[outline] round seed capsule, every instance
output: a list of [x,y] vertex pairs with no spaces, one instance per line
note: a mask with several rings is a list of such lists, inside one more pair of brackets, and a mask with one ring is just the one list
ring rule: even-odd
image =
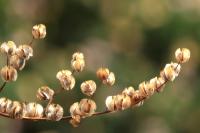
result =
[[13,41],[10,41],[2,43],[0,49],[2,53],[7,53],[5,54],[11,55],[15,53],[16,47],[15,43]]
[[4,66],[1,70],[1,77],[5,82],[16,81],[17,77],[17,71],[14,67],[10,66]]
[[95,93],[96,89],[96,84],[93,80],[89,80],[84,82],[81,84],[81,89],[82,93],[86,95],[91,96]]
[[43,116],[44,110],[42,105],[35,103],[29,103],[25,104],[24,102],[23,107],[23,117],[27,117],[42,118]]
[[11,66],[18,70],[22,70],[25,66],[25,61],[26,63],[25,59],[19,57],[19,56],[15,54],[16,55],[12,55],[9,59],[9,62],[10,66]]
[[32,34],[35,39],[41,39],[45,38],[46,34],[46,26],[43,24],[40,24],[33,26],[32,30]]
[[31,46],[24,44],[25,45],[21,45],[17,48],[16,53],[19,57],[25,59],[25,60],[29,60],[31,56],[32,58],[33,54],[33,50]]
[[47,86],[43,86],[39,88],[36,95],[39,100],[48,100],[52,99],[53,95],[54,95],[54,91]]
[[63,116],[64,112],[62,107],[58,104],[51,104],[48,106],[47,107],[45,112],[47,119],[57,121],[61,120]]

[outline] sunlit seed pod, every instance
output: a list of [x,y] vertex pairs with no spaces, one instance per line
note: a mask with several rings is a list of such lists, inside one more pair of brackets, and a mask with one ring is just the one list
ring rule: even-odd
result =
[[81,110],[82,117],[85,117],[90,116],[95,113],[97,106],[96,108],[96,104],[93,100],[89,99],[82,99],[79,104],[80,112]]
[[115,109],[116,110],[122,110],[122,109],[123,95],[115,95],[117,96],[113,96],[114,103]]
[[123,95],[127,95],[132,97],[135,91],[133,87],[131,86],[129,87],[124,89],[122,93]]
[[184,63],[188,61],[189,61],[190,57],[190,50],[186,48],[178,48],[175,52],[175,56],[177,61],[180,63]]
[[46,26],[43,24],[36,24],[38,25],[34,25],[32,29],[32,34],[35,39],[41,39],[45,38],[46,34]]
[[7,100],[7,98],[3,97],[1,98],[0,99],[0,112],[5,112],[6,108]]
[[155,78],[152,78],[149,82],[152,86],[155,90],[157,87],[157,82],[156,84],[157,80],[157,77],[153,77]]
[[11,66],[4,66],[1,70],[1,77],[5,82],[16,81],[17,79],[17,70]]
[[4,97],[0,99],[0,112],[5,113],[9,113],[12,105],[12,101],[9,99]]
[[15,55],[17,54],[13,55],[9,58],[9,62],[10,66],[14,67],[16,70],[21,70],[25,67],[25,63],[26,63],[25,59],[21,58],[17,55]]
[[146,91],[147,87],[146,82],[143,82],[139,84],[139,91],[142,97],[147,97],[148,95]]
[[31,56],[32,58],[33,54],[33,50],[31,46],[24,44],[25,45],[20,45],[16,50],[16,54],[21,58],[26,59],[24,60],[29,60]]
[[79,107],[79,103],[78,102],[74,102],[76,103],[73,103],[70,107],[69,111],[72,117],[77,115],[81,115],[81,112]]
[[17,101],[13,101],[12,104],[11,111],[9,112],[9,116],[16,119],[21,119],[22,117],[23,110],[22,105],[21,103]]
[[80,52],[75,52],[72,56],[72,60],[74,61],[79,60],[84,60],[84,54]]
[[75,84],[75,79],[72,74],[71,71],[67,70],[62,70],[58,72],[56,76],[56,77],[60,82],[60,83],[63,88],[63,89],[68,90],[72,90],[74,88]]
[[51,89],[47,86],[43,86],[39,88],[37,92],[36,97],[40,100],[49,100],[53,98],[54,94],[54,90]]
[[161,77],[159,77],[156,82],[156,91],[158,92],[162,92],[165,85],[163,84],[166,82],[165,78]]
[[75,116],[71,118],[73,119],[69,119],[71,120],[69,121],[72,126],[74,127],[78,127],[80,123],[81,117],[78,115]]
[[124,95],[122,103],[122,110],[126,109],[131,107],[132,103],[130,96],[126,95]]
[[138,103],[140,101],[142,101],[140,100],[144,98],[141,93],[140,90],[136,90],[134,93],[133,97],[132,98],[132,104],[134,105]]
[[81,84],[81,89],[82,93],[86,95],[91,96],[95,93],[96,89],[96,84],[93,80],[89,80],[84,82]]
[[115,109],[115,103],[113,99],[113,96],[108,96],[105,101],[106,106],[107,110],[112,111],[116,110]]
[[171,65],[175,72],[175,74],[176,78],[179,74],[181,70],[181,65],[177,63],[173,63],[172,61]]
[[108,79],[103,80],[103,83],[109,85],[110,86],[114,85],[115,81],[115,76],[113,72],[110,72],[107,78]]
[[38,118],[42,118],[43,117],[44,109],[42,105],[35,103],[26,103],[28,104],[24,103],[23,104],[23,117]]
[[147,82],[146,85],[146,90],[145,90],[147,94],[148,97],[147,98],[150,96],[152,96],[154,93],[155,88],[156,90],[155,86],[156,85],[149,82]]
[[62,107],[58,104],[49,104],[51,105],[47,106],[45,113],[45,114],[47,118],[47,119],[55,121],[58,121],[62,119],[64,112]]
[[84,59],[78,59],[76,60],[72,60],[71,62],[71,66],[74,71],[79,72],[83,71],[84,67],[85,67],[85,63]]
[[10,55],[14,54],[16,49],[16,45],[13,41],[10,41],[2,43],[0,48],[2,53],[4,53]]
[[97,77],[101,80],[104,81],[102,80],[107,80],[108,76],[109,76],[110,72],[108,68],[99,68],[96,73]]
[[164,69],[164,74],[166,79],[167,77],[167,80],[172,81],[176,78],[176,73],[174,69],[171,64],[166,64],[165,68]]

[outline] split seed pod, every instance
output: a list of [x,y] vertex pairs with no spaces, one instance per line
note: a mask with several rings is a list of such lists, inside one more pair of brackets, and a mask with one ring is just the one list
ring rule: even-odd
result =
[[51,104],[48,106],[47,107],[45,112],[47,119],[57,121],[61,120],[63,116],[64,112],[62,107],[58,104]]
[[72,55],[71,65],[72,69],[78,72],[84,71],[83,70],[85,66],[85,62],[83,53],[77,52]]
[[25,59],[21,58],[17,55],[15,55],[17,54],[13,55],[9,58],[9,62],[10,66],[14,67],[16,70],[21,70],[25,67],[25,63],[26,63]]
[[17,79],[17,71],[14,67],[10,66],[4,66],[1,70],[1,77],[5,82],[16,81]]
[[48,100],[52,99],[54,94],[54,90],[51,89],[47,86],[43,86],[39,88],[37,92],[36,97],[40,100]]
[[175,52],[175,56],[177,61],[181,63],[183,63],[187,62],[190,58],[190,50],[186,48],[178,48]]
[[87,95],[90,96],[91,96],[95,93],[96,89],[96,84],[93,80],[89,80],[84,82],[81,84],[81,89],[82,93]]
[[23,117],[28,117],[32,118],[30,117],[37,118],[42,118],[43,116],[44,110],[42,105],[35,103],[26,103],[28,104],[24,103],[23,104]]
[[32,58],[33,54],[33,50],[31,46],[24,44],[25,45],[21,45],[17,48],[16,53],[19,57],[25,59],[25,60],[29,60],[31,56]]
[[6,54],[11,55],[15,53],[16,48],[16,44],[12,41],[10,41],[2,43],[0,48],[1,52]]
[[71,71],[67,70],[62,70],[58,72],[56,76],[56,77],[60,82],[60,83],[63,88],[63,89],[68,90],[72,90],[74,88],[75,84],[75,79],[72,74]]
[[43,24],[40,24],[33,26],[32,30],[32,34],[35,39],[41,39],[45,38],[46,34],[46,26]]

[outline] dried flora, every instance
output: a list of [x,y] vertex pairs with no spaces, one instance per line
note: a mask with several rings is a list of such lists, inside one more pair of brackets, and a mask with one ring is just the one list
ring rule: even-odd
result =
[[[15,119],[28,120],[32,120],[36,121],[45,120],[52,121],[69,120],[70,124],[75,127],[79,126],[82,119],[89,117],[110,113],[127,109],[133,107],[138,107],[143,105],[144,101],[151,97],[153,94],[158,93],[163,91],[165,86],[167,82],[172,81],[179,75],[181,68],[181,64],[189,61],[190,57],[190,53],[189,49],[185,48],[178,48],[175,53],[175,57],[178,63],[173,62],[166,64],[163,70],[161,70],[159,75],[153,78],[148,81],[144,81],[140,83],[137,89],[135,89],[131,86],[124,88],[121,92],[117,94],[112,96],[108,96],[105,100],[105,104],[106,110],[100,111],[102,112],[97,112],[97,106],[95,101],[90,98],[82,98],[79,102],[75,102],[70,106],[69,111],[70,115],[64,115],[64,109],[60,104],[55,103],[54,98],[56,96],[64,90],[74,90],[76,80],[74,76],[74,71],[79,73],[83,71],[85,67],[85,59],[84,54],[80,52],[76,52],[72,55],[71,66],[71,70],[67,69],[63,69],[57,72],[56,77],[60,85],[59,90],[54,90],[47,85],[39,87],[37,91],[36,96],[39,101],[48,101],[45,106],[35,102],[25,102],[13,101],[5,97],[0,98],[0,115],[6,117]],[[2,67],[0,73],[1,77],[4,82],[1,87],[0,90],[1,91],[5,88],[7,83],[12,81],[16,81],[18,74],[18,70],[23,70],[27,62],[33,55],[33,49],[32,44],[34,39],[41,39],[45,38],[46,34],[46,26],[43,24],[38,24],[32,27],[32,39],[30,43],[19,45],[18,46],[12,41],[5,42],[1,44],[0,49],[1,53],[6,54],[6,65]],[[115,85],[115,74],[105,67],[97,69],[96,75],[101,81],[102,85],[111,86]],[[95,80],[86,80],[81,83],[80,88],[81,92],[87,96],[93,96],[96,91],[98,87]]]

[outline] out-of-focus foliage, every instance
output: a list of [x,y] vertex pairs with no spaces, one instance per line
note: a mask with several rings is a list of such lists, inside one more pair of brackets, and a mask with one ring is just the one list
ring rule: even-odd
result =
[[[116,74],[116,85],[112,88],[103,87],[98,89],[93,99],[97,102],[98,110],[102,110],[105,108],[104,103],[106,96],[114,94],[120,91],[125,87],[132,85],[136,88],[138,84],[144,80],[148,80],[158,74],[161,68],[168,62],[174,59],[174,52],[177,47],[188,47],[191,51],[191,59],[189,63],[185,64],[179,77],[174,82],[167,85],[164,92],[158,95],[154,95],[151,99],[147,100],[142,107],[108,115],[91,118],[84,120],[79,128],[73,128],[66,122],[32,122],[11,120],[4,118],[0,118],[0,124],[1,132],[6,133],[57,133],[62,132],[101,133],[105,132],[114,133],[128,132],[143,133],[148,133],[195,132],[200,132],[199,122],[200,116],[200,104],[199,100],[200,90],[200,44],[200,0],[39,0],[0,0],[0,42],[12,40],[19,44],[27,43],[31,38],[31,27],[37,23],[44,23],[47,27],[47,36],[44,40],[34,41],[34,57],[27,64],[24,70],[20,72],[17,82],[9,84],[4,91],[0,95],[22,101],[36,101],[35,93],[38,88],[43,85],[48,85],[54,89],[58,88],[59,84],[55,77],[58,70],[70,67],[71,56],[73,52],[80,51],[84,53],[86,58],[86,70],[80,74],[75,75],[77,81],[76,88],[72,91],[61,94],[56,98],[56,102],[60,103],[65,109],[67,115],[69,107],[73,102],[78,101],[85,96],[81,95],[80,86],[82,81],[90,79],[98,80],[95,76],[95,70],[99,67],[103,66],[108,67]],[[2,67],[5,63],[4,56],[0,55],[0,62]]]

